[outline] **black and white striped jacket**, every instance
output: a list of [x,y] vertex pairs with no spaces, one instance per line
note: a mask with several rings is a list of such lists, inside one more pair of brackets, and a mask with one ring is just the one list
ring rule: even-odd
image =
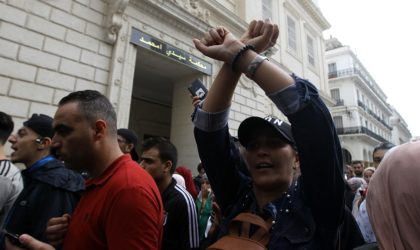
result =
[[171,183],[162,194],[162,198],[164,207],[164,229],[162,250],[185,249],[199,249],[199,235],[197,214],[194,200],[187,190],[181,186],[176,184],[176,182],[173,178]]

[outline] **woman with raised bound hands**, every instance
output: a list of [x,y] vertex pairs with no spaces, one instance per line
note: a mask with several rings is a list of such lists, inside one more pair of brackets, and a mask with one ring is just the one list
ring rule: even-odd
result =
[[[193,120],[195,127],[194,131],[199,154],[224,217],[220,237],[227,233],[229,222],[241,212],[251,212],[272,221],[268,249],[352,249],[340,244],[340,229],[344,216],[344,181],[342,177],[342,168],[341,147],[329,112],[319,96],[315,87],[307,81],[288,74],[277,66],[258,54],[275,44],[279,33],[277,26],[268,21],[252,21],[242,39],[237,39],[224,27],[215,28],[204,34],[203,38],[193,40],[197,49],[207,56],[224,62],[203,103],[198,107]],[[235,167],[239,152],[232,149],[227,121],[229,108],[236,85],[243,72],[263,89],[267,95],[288,118],[292,125],[271,117],[264,118],[252,117],[243,121],[238,130],[239,141],[245,149],[244,154],[250,174],[250,178],[240,173]],[[294,169],[300,167],[302,174],[295,182],[293,177]]]

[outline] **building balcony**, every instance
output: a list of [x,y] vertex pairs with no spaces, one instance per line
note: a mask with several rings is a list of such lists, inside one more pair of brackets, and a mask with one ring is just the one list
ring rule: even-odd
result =
[[393,129],[391,126],[386,123],[383,119],[379,119],[380,122],[386,127],[391,130]]
[[364,110],[370,115],[382,124],[387,128],[391,130],[392,130],[392,127],[385,122],[382,118],[377,115],[362,102],[359,99],[358,102],[358,106],[362,108]]
[[338,135],[345,135],[364,134],[373,138],[381,142],[389,142],[381,136],[375,133],[369,129],[363,126],[356,126],[358,127],[354,127],[336,128],[336,130]]
[[365,110],[367,109],[366,105],[362,102],[359,100],[358,101],[358,106]]
[[334,101],[336,101],[336,102],[334,106],[344,106],[344,100],[343,99],[339,99]]
[[328,77],[328,79],[337,78],[338,77],[337,72],[338,71],[333,71],[335,72],[329,72]]
[[378,91],[374,85],[374,80],[367,76],[363,71],[356,68],[346,68],[348,69],[344,69],[335,71],[329,71],[328,74],[328,79],[331,79],[343,77],[349,77],[356,76],[360,78],[361,80],[377,97],[379,99],[383,102],[385,106],[389,108],[389,103],[388,105],[386,101],[378,92]]
[[358,69],[354,68],[348,68],[346,69],[345,69],[329,72],[329,79],[336,78],[340,77],[357,75],[358,76],[367,84],[371,85],[371,81]]

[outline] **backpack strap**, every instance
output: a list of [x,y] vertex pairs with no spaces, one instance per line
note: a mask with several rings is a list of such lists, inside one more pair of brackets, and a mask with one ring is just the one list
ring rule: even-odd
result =
[[[268,244],[270,236],[271,220],[264,221],[261,217],[255,214],[250,213],[246,212],[247,213],[241,213],[234,218],[229,225],[229,234],[234,236],[238,236],[251,239],[257,241],[266,246]],[[250,231],[251,225],[257,226],[258,228],[254,234],[250,236]]]

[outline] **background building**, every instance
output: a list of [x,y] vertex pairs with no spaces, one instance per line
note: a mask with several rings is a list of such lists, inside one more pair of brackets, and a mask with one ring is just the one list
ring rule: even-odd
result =
[[[252,19],[270,18],[280,27],[281,35],[275,48],[269,52],[272,61],[288,71],[309,79],[317,86],[327,103],[332,104],[328,91],[325,57],[325,44],[321,33],[330,26],[315,3],[309,0],[210,0],[206,1],[188,0],[39,0],[0,0],[0,109],[12,115],[18,128],[31,113],[54,114],[59,100],[70,92],[85,89],[95,89],[108,96],[117,111],[119,127],[128,127],[135,130],[142,139],[152,136],[163,136],[171,139],[180,151],[179,164],[188,166],[194,170],[199,161],[193,137],[190,115],[192,108],[187,87],[194,79],[199,78],[209,87],[221,64],[203,56],[193,47],[192,39],[200,36],[211,27],[223,25],[239,37]],[[235,134],[240,121],[251,115],[264,116],[268,114],[278,114],[261,89],[244,77],[235,93],[230,116],[231,133]]]
[[331,109],[334,122],[342,144],[344,159],[346,163],[356,160],[362,160],[369,164],[371,161],[373,147],[382,142],[391,142],[397,145],[409,141],[411,137],[410,133],[405,122],[395,109],[387,103],[387,97],[354,53],[348,46],[344,46],[335,38],[331,38],[326,41],[326,59],[328,64],[329,84],[331,96],[335,101],[335,105]]
[[390,123],[393,129],[392,130],[392,142],[396,145],[402,144],[408,142],[412,140],[412,135],[409,130],[407,124],[403,118],[397,111],[394,107],[392,107],[393,113],[393,114],[390,120]]

